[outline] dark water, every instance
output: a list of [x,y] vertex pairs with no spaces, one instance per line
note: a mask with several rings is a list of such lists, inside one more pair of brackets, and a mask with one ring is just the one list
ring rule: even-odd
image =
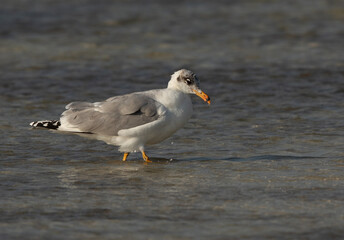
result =
[[[250,1],[141,1],[17,1],[3,0],[0,7],[0,110],[1,155],[0,162],[0,239],[344,239],[344,44],[344,4],[341,0],[287,1],[258,0]],[[144,165],[139,154],[132,154],[129,161],[123,163],[119,152],[113,146],[72,135],[56,134],[42,130],[30,130],[28,122],[43,119],[57,119],[67,103],[77,100],[99,101],[114,95],[166,86],[170,74],[182,67],[189,68],[198,74],[203,89],[212,99],[212,105],[208,106],[196,96],[193,117],[185,128],[166,141],[147,149],[154,162]]]

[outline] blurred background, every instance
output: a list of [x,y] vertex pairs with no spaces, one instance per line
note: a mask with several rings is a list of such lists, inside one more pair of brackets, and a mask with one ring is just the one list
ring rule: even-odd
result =
[[[338,239],[343,238],[344,160],[343,148],[344,136],[344,2],[340,0],[264,0],[196,1],[72,0],[1,0],[0,12],[0,131],[1,135],[0,186],[0,234],[2,239],[24,238],[75,239],[133,239],[210,239],[246,239],[287,238]],[[48,131],[31,130],[28,125],[32,120],[57,119],[70,101],[100,101],[112,96],[138,91],[166,87],[171,74],[181,68],[187,68],[195,72],[201,81],[201,88],[213,99],[210,107],[195,96],[193,117],[188,124],[171,138],[146,150],[158,164],[143,165],[139,155],[132,154],[130,162],[122,163],[120,154],[115,147],[75,136],[54,134]]]

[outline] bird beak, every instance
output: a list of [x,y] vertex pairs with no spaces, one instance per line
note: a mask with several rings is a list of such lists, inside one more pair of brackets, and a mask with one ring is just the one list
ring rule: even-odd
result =
[[201,90],[197,90],[193,89],[193,92],[198,96],[203,99],[203,100],[209,104],[210,104],[210,100],[209,96],[202,91]]

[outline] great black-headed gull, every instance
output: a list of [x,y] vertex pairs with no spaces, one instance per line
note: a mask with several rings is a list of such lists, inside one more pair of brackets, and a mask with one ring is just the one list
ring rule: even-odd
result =
[[151,162],[145,152],[145,146],[159,143],[169,137],[179,129],[183,127],[191,116],[192,112],[192,105],[190,94],[195,94],[200,97],[210,105],[210,98],[199,88],[199,81],[196,75],[190,70],[182,69],[173,74],[168,84],[167,88],[136,92],[124,95],[112,97],[102,102],[88,103],[90,102],[73,102],[67,105],[65,110],[62,114],[60,120],[50,120],[36,121],[29,124],[33,127],[40,127],[62,131],[76,133],[88,133],[94,138],[119,147],[119,152],[124,152],[123,161],[126,161],[130,152],[141,151],[143,158],[146,162]]

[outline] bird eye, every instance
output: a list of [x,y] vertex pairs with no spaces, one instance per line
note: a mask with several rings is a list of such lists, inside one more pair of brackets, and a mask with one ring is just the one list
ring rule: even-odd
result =
[[186,80],[185,78],[185,82],[188,86],[189,85],[193,82],[188,78]]

